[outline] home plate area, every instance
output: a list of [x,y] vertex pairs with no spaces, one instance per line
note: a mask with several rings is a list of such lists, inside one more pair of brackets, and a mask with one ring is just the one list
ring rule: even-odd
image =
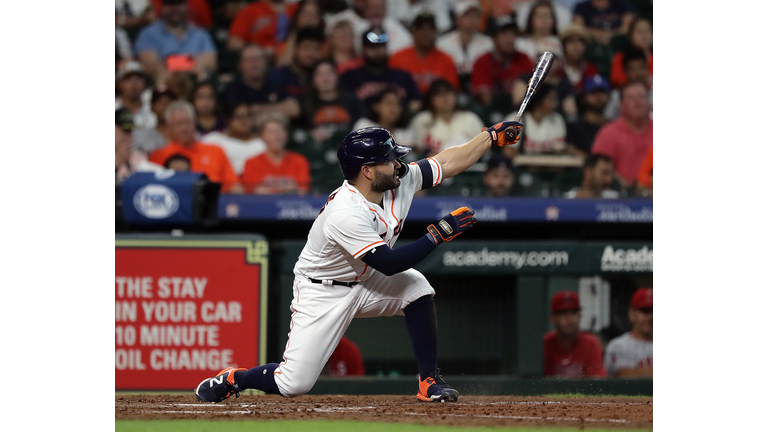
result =
[[576,427],[581,429],[602,428],[653,428],[653,400],[649,397],[581,397],[461,396],[458,403],[432,403],[420,402],[413,396],[376,395],[372,396],[326,395],[309,395],[288,399],[272,395],[244,395],[216,404],[198,402],[191,392],[189,395],[115,395],[115,414],[117,420],[138,419],[147,420],[166,419],[247,420],[344,420],[460,426],[512,427],[517,426],[547,426]]

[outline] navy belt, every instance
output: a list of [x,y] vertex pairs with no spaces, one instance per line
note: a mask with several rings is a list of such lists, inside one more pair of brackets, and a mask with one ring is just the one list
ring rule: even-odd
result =
[[[351,287],[355,286],[358,282],[342,282],[334,280],[333,279],[331,285],[337,285]],[[322,284],[324,282],[321,280],[311,278],[307,278],[310,282],[318,284]]]

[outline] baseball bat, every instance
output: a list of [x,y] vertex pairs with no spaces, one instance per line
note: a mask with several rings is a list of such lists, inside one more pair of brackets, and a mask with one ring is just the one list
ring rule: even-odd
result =
[[517,113],[513,120],[519,122],[528,103],[539,87],[541,82],[545,79],[553,61],[553,54],[549,52],[545,52],[540,55],[534,68],[533,73],[529,81],[525,96]]

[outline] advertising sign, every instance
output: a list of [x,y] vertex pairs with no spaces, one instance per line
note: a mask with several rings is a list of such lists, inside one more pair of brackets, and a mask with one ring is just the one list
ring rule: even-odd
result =
[[123,235],[116,238],[115,261],[115,387],[119,390],[192,390],[201,381],[230,366],[252,367],[265,362],[268,243],[263,237],[254,235],[226,235],[183,237],[140,235]]

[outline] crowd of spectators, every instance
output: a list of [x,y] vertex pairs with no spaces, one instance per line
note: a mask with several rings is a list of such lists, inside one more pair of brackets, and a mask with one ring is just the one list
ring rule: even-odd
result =
[[494,149],[469,170],[431,193],[489,196],[559,196],[577,198],[636,196],[652,197],[652,85],[653,62],[652,0],[116,0],[115,78],[116,82],[116,183],[135,171],[165,167],[202,172],[221,184],[223,193],[272,194],[327,194],[340,184],[342,178],[334,153],[342,137],[356,128],[378,125],[389,129],[400,143],[412,146],[411,161],[468,141],[484,127],[516,115],[535,61],[544,50],[553,53],[556,60],[547,78],[526,109],[522,139],[516,148]]

